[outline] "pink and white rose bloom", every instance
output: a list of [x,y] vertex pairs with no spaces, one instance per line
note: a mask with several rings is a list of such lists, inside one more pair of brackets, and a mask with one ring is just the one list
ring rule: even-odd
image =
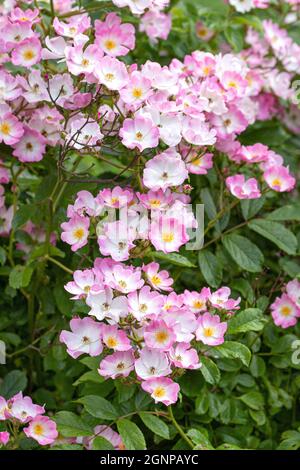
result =
[[157,155],[146,163],[143,175],[143,183],[148,188],[156,191],[160,189],[164,191],[168,188],[173,186],[177,186],[183,183],[188,178],[188,172],[180,155],[175,150],[170,148],[166,151]]
[[170,363],[167,355],[163,352],[155,349],[151,349],[145,346],[140,352],[140,356],[135,362],[135,369],[137,376],[141,379],[146,380],[150,378],[157,377],[168,376],[171,372]]
[[121,90],[127,84],[129,80],[129,76],[126,67],[124,63],[113,57],[106,56],[99,60],[97,66],[94,71],[94,74],[101,84],[105,85],[109,90]]
[[98,323],[91,318],[87,317],[82,319],[78,318],[73,318],[70,322],[71,333],[70,331],[63,330],[60,335],[60,342],[65,343],[67,347],[67,352],[75,359],[85,353],[91,356],[97,356],[101,354],[103,347],[101,339],[102,335],[102,329],[101,324]]
[[114,379],[118,377],[127,377],[134,368],[134,363],[135,359],[132,351],[118,351],[114,353],[105,357],[100,363],[98,371],[100,375],[104,377],[108,377]]
[[256,199],[261,197],[261,193],[258,187],[258,181],[254,178],[250,178],[247,180],[245,180],[245,176],[241,174],[236,175],[232,176],[226,178],[226,185],[229,190],[233,195],[239,199]]
[[63,231],[61,235],[61,239],[65,242],[71,245],[71,250],[76,251],[86,245],[88,240],[89,232],[90,221],[88,217],[82,217],[75,214],[69,221],[61,224]]
[[179,343],[168,352],[170,358],[174,366],[185,369],[198,369],[203,365],[199,361],[198,353],[197,353],[196,349],[192,348],[191,347],[190,343],[186,343],[182,342],[183,343]]
[[176,402],[178,398],[179,389],[179,385],[169,378],[165,377],[159,377],[157,378],[152,378],[142,382],[141,386],[143,390],[149,393],[156,403],[160,402],[168,406]]
[[169,351],[176,339],[176,336],[171,328],[162,320],[153,320],[146,326],[144,334],[145,343],[147,347],[153,349],[157,349],[161,351]]
[[141,152],[147,148],[152,148],[157,147],[159,140],[159,130],[155,125],[150,117],[137,116],[136,118],[132,119],[127,118],[123,123],[123,125],[119,132],[123,145],[131,149],[138,148]]
[[222,344],[224,341],[224,335],[227,329],[227,322],[221,322],[219,315],[212,315],[207,312],[198,317],[198,327],[196,331],[196,337],[198,341],[202,341],[205,344],[212,346],[216,346]]
[[296,179],[289,173],[289,168],[282,166],[276,166],[270,168],[265,171],[263,175],[264,179],[269,187],[275,191],[281,192],[290,191],[294,188],[296,183]]
[[56,423],[52,420],[45,416],[37,416],[30,422],[28,427],[23,430],[26,436],[36,440],[41,446],[52,444],[58,436],[58,432],[56,427]]
[[104,345],[111,349],[118,351],[127,351],[131,349],[131,345],[130,341],[123,330],[120,329],[116,326],[102,324],[102,340]]
[[283,328],[287,328],[296,325],[297,320],[300,316],[300,310],[287,294],[283,293],[281,297],[277,297],[270,307],[271,311],[272,317],[276,326]]

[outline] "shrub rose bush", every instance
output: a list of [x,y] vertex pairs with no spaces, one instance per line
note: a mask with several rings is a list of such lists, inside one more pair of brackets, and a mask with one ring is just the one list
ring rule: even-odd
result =
[[0,449],[30,449],[47,448],[73,450],[146,449],[296,449],[300,447],[299,387],[300,347],[299,193],[297,187],[300,145],[300,70],[299,1],[147,0],[78,1],[54,0],[47,2],[5,0],[1,6],[0,35],[0,273],[2,285],[0,335]]

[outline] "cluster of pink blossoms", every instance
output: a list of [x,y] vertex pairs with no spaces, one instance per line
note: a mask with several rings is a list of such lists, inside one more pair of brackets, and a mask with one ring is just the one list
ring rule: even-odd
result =
[[[63,158],[74,148],[82,158],[87,150],[95,154],[108,145],[107,138],[119,140],[127,149],[142,152],[145,163],[141,182],[143,191],[164,192],[163,199],[168,201],[170,192],[177,205],[186,202],[180,187],[190,174],[206,174],[213,165],[214,149],[228,155],[234,173],[225,180],[228,190],[237,198],[259,198],[263,184],[276,191],[290,191],[296,184],[281,156],[262,145],[242,146],[236,137],[257,120],[267,118],[261,113],[271,108],[266,102],[277,93],[282,98],[289,99],[291,86],[285,87],[285,79],[290,72],[280,72],[273,66],[273,86],[270,81],[271,73],[265,74],[265,50],[260,38],[253,33],[252,47],[238,55],[231,54],[219,55],[197,51],[181,60],[173,59],[168,67],[149,61],[140,67],[135,64],[128,66],[118,58],[127,55],[135,46],[135,31],[133,25],[122,22],[116,13],[109,13],[103,21],[97,19],[93,25],[88,14],[82,13],[62,20],[55,16],[53,23],[54,36],[43,37],[42,18],[38,9],[22,10],[12,4],[10,10],[0,20],[1,41],[0,98],[0,141],[13,148],[13,156],[22,162],[37,162],[42,159],[48,147],[60,147]],[[296,72],[296,64],[287,61],[292,57],[298,58],[296,46],[270,22],[264,22],[266,41],[288,70]],[[152,14],[167,5],[166,1],[116,1],[120,7],[129,6],[134,14]],[[181,224],[175,228],[176,240],[163,249],[164,241],[154,242],[155,234],[151,236],[151,242],[165,251],[175,251],[187,240],[186,227]],[[69,224],[81,223],[82,229],[74,230],[79,237],[77,243],[73,236],[71,243],[74,249],[83,246],[89,222],[84,215],[75,213]],[[1,208],[5,234],[9,231],[13,210]],[[104,254],[112,252],[110,236],[105,233],[99,236]],[[43,66],[54,61],[60,63],[61,73],[45,72]],[[25,71],[14,76],[6,67],[10,63]],[[127,242],[132,245],[136,235],[132,235]],[[235,167],[243,163],[243,174]],[[109,96],[113,102],[103,100],[101,96]],[[286,52],[291,46],[296,53],[290,54]],[[162,145],[168,147],[165,151],[160,150]],[[93,30],[93,43],[89,40]],[[283,39],[276,42],[276,35]],[[58,10],[62,5],[56,2]],[[132,196],[133,203],[138,196]]]
[[280,327],[285,328],[296,325],[297,320],[300,316],[300,283],[296,278],[292,281],[288,282],[285,287],[285,291],[281,296],[276,298],[272,305],[270,307],[272,316],[275,324]]
[[[95,198],[89,191],[80,191],[77,195],[74,205],[68,205],[67,215],[71,219],[61,225],[63,231],[61,237],[63,241],[71,245],[71,249],[75,251],[87,244],[89,235],[95,231],[100,251],[103,256],[110,256],[116,261],[123,261],[129,259],[131,251],[136,247],[134,241],[140,239],[144,241],[150,241],[156,249],[166,253],[176,251],[189,240],[188,228],[196,227],[197,223],[192,212],[188,212],[189,197],[183,193],[159,190],[145,193],[135,193],[131,188],[123,189],[117,186],[112,189],[102,189]],[[116,220],[115,210],[119,210],[119,219]],[[151,219],[147,218],[149,211]],[[169,179],[173,176],[169,174]]]
[[[42,446],[54,443],[58,435],[55,422],[46,416],[44,416],[45,411],[44,407],[33,403],[31,398],[27,396],[23,396],[22,392],[20,392],[8,400],[0,396],[0,421],[8,421],[19,426],[29,425],[23,428],[23,431],[27,437],[35,440]],[[9,442],[10,436],[8,431],[0,432],[0,444],[5,445]]]
[[66,284],[65,288],[72,296],[74,300],[83,299],[89,308],[88,316],[83,318],[75,317],[70,322],[71,331],[61,331],[60,341],[66,344],[68,352],[74,359],[85,353],[94,356],[102,355],[98,371],[101,376],[114,379],[120,377],[140,383],[143,390],[149,393],[156,402],[161,402],[167,405],[176,402],[180,386],[173,380],[186,369],[196,369],[201,367],[196,346],[216,346],[223,343],[227,325],[226,318],[239,309],[240,297],[236,300],[229,297],[231,292],[228,287],[223,287],[214,292],[205,287],[199,292],[185,290],[183,294],[177,294],[172,288],[173,281],[166,270],[160,271],[159,265],[153,262],[142,267],[127,266],[107,258],[97,258],[93,268],[74,272],[74,280]]

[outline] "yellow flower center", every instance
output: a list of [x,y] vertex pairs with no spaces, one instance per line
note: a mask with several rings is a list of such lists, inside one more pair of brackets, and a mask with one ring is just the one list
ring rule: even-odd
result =
[[127,286],[126,282],[124,280],[120,280],[119,283],[118,283],[121,288],[126,288]]
[[141,98],[142,94],[142,89],[140,88],[133,88],[132,93],[133,97],[137,98]]
[[157,398],[163,398],[161,397],[165,396],[166,392],[164,388],[160,386],[159,386],[155,388],[153,392],[153,396]]
[[281,180],[279,178],[275,178],[272,182],[273,187],[274,186],[276,186],[280,187],[281,185]]
[[174,234],[171,232],[166,232],[162,234],[162,239],[165,243],[169,243],[173,241],[174,239]]
[[207,30],[206,29],[201,27],[202,28],[198,28],[197,31],[198,36],[203,37],[205,37],[207,33]]
[[139,130],[136,134],[136,138],[137,140],[141,140],[143,137],[143,135]]
[[1,133],[5,135],[9,135],[9,134],[11,130],[11,126],[7,122],[3,122],[0,127],[0,129]]
[[228,83],[228,86],[231,87],[236,88],[237,86],[236,82],[232,81]]
[[203,68],[203,72],[205,76],[209,75],[211,71],[211,67],[207,66],[206,66]]
[[113,348],[117,346],[118,342],[117,342],[116,338],[115,338],[111,336],[107,338],[106,343],[109,348]]
[[155,337],[157,342],[159,343],[163,343],[167,340],[169,336],[167,332],[163,330],[156,332]]
[[81,63],[82,66],[88,66],[89,64],[90,63],[88,59],[83,59]]
[[198,166],[201,164],[201,158],[198,158],[192,161],[192,163],[193,165]]
[[151,207],[160,207],[161,203],[161,201],[157,199],[151,199],[150,202]]
[[196,308],[200,308],[204,306],[204,302],[199,300],[197,300],[193,302],[193,307]]
[[155,275],[151,277],[151,282],[155,285],[159,285],[161,284],[161,280],[159,276]]
[[146,312],[148,308],[146,304],[141,304],[140,307],[140,311],[142,312]]
[[288,316],[292,313],[292,309],[288,306],[284,306],[281,308],[281,312],[283,314],[281,315]]
[[204,336],[209,337],[213,336],[214,332],[213,328],[209,327],[205,328],[204,327],[204,332],[203,330]]
[[115,78],[113,73],[107,73],[106,72],[105,77],[107,81],[111,81],[115,79],[113,78]]
[[111,39],[107,39],[104,43],[104,47],[105,45],[106,49],[111,50],[115,48],[116,47],[116,43],[115,41]]
[[82,228],[78,228],[74,230],[73,235],[75,238],[79,240],[82,239],[85,233],[84,229]]
[[28,49],[24,51],[23,56],[24,60],[30,61],[31,60],[35,57],[35,54],[33,50],[29,49]]
[[37,435],[42,435],[44,430],[42,426],[43,425],[37,424],[34,427],[34,433]]

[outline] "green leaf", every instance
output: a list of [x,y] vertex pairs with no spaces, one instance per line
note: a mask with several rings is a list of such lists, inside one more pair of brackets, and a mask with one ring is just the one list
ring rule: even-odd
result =
[[93,440],[92,446],[92,450],[114,450],[114,448],[113,446],[108,440],[101,436],[96,436]]
[[97,370],[99,366],[100,358],[100,356],[95,357],[91,357],[87,356],[89,357],[85,357],[82,359],[80,359],[80,362],[85,365],[90,369],[93,370]]
[[260,356],[253,355],[251,361],[250,366],[249,368],[252,375],[256,378],[264,376],[266,370],[266,366],[264,361],[263,358],[259,357]]
[[280,267],[284,270],[286,274],[292,278],[295,278],[299,276],[300,274],[300,264],[296,260],[288,259],[287,257],[283,257],[279,259],[279,263]]
[[242,144],[247,145],[251,145],[259,142],[266,145],[271,146],[280,146],[290,137],[289,133],[285,130],[279,121],[266,121],[262,123],[257,121],[254,125],[248,127],[248,129],[242,134],[241,139]]
[[247,15],[235,16],[232,20],[233,23],[240,24],[244,24],[248,26],[252,26],[254,28],[261,31],[263,30],[262,24],[260,20],[257,16],[248,14]]
[[249,409],[249,413],[252,419],[256,422],[258,426],[263,426],[266,422],[266,416],[263,410],[255,410]]
[[243,311],[236,313],[228,322],[228,326],[227,333],[231,334],[235,334],[243,332],[252,331],[260,331],[264,326],[266,320],[263,316],[261,310],[257,308],[250,308]]
[[35,205],[25,204],[19,207],[14,216],[12,222],[12,227],[15,231],[16,230],[20,228],[28,221],[33,217],[36,207]]
[[145,412],[140,412],[139,415],[141,419],[147,428],[148,428],[155,434],[165,439],[170,439],[170,436],[169,429],[166,423],[156,416],[153,415]]
[[100,383],[104,382],[105,379],[101,376],[99,375],[98,371],[94,370],[93,370],[85,373],[76,380],[73,384],[74,386],[78,386],[79,384],[87,382]]
[[222,267],[214,254],[207,250],[200,250],[198,256],[198,260],[200,268],[204,278],[208,284],[212,287],[217,288],[222,281],[223,275],[222,271]]
[[250,408],[254,410],[261,410],[264,406],[264,399],[263,395],[259,392],[255,391],[251,391],[239,397],[240,400],[244,403]]
[[251,304],[253,304],[255,300],[255,294],[250,282],[245,279],[241,278],[237,279],[235,279],[230,283],[230,287],[234,290],[237,290],[244,298],[246,300]]
[[195,268],[196,266],[187,258],[177,253],[164,253],[159,251],[157,252],[153,252],[152,254],[155,258],[167,261],[168,262],[179,266],[186,267]]
[[242,50],[244,45],[244,38],[245,36],[243,27],[239,27],[239,25],[235,25],[233,26],[228,26],[224,31],[225,36],[230,45],[233,47],[234,51],[238,52]]
[[250,272],[260,272],[262,269],[262,265],[264,260],[264,256],[258,247],[245,237],[235,234],[230,234],[223,237],[222,241],[225,248],[235,262],[243,269]]
[[218,346],[213,347],[209,352],[212,357],[221,358],[236,358],[240,359],[242,363],[246,366],[248,366],[250,362],[251,358],[251,352],[248,347],[241,343],[234,341],[225,341],[224,343]]
[[86,395],[76,401],[84,405],[85,410],[93,416],[105,420],[114,420],[118,417],[118,413],[114,406],[107,400],[102,397],[94,395]]
[[277,209],[272,212],[268,214],[267,219],[269,219],[275,221],[284,221],[291,220],[300,221],[300,206],[299,202],[294,204],[286,205]]
[[0,247],[0,264],[3,266],[5,264],[6,258],[6,252],[4,248],[2,247]]
[[210,188],[203,188],[200,192],[200,198],[204,205],[204,209],[209,219],[213,219],[215,218],[217,214],[217,210],[213,198],[209,189]]
[[265,200],[263,196],[257,199],[245,199],[240,201],[241,208],[244,219],[247,220],[251,218],[258,213],[261,208],[263,207]]
[[280,450],[296,450],[300,448],[300,432],[298,432],[294,430],[288,430],[283,433],[282,436],[283,441],[280,444],[278,448]]
[[0,395],[7,399],[12,397],[13,396],[17,393],[24,390],[26,388],[27,384],[27,379],[25,373],[21,371],[17,370],[13,370],[6,375],[0,387]]
[[68,411],[59,411],[54,418],[57,424],[58,430],[64,437],[89,436],[93,435],[93,427],[83,421],[80,417],[73,413]]
[[293,233],[280,223],[268,220],[262,219],[256,219],[248,223],[249,228],[267,239],[271,241],[288,254],[292,255],[296,254],[298,244],[297,239]]
[[127,450],[146,450],[146,445],[145,440],[143,434],[137,425],[127,419],[120,419],[117,424],[118,431]]
[[11,271],[9,277],[9,284],[11,288],[17,289],[28,286],[30,282],[32,274],[33,274],[33,268],[30,264],[29,266],[16,265]]
[[217,365],[209,358],[205,356],[204,355],[201,359],[202,367],[200,368],[200,372],[202,373],[205,380],[209,383],[213,385],[216,385],[219,381],[221,377],[220,371]]
[[197,429],[193,429],[193,428],[189,430],[188,430],[187,434],[190,439],[192,440],[195,445],[195,450],[213,450],[214,448],[208,438],[207,432]]
[[218,450],[229,450],[227,451],[234,450],[241,450],[241,447],[238,446],[234,444],[224,443],[222,444],[215,449]]

